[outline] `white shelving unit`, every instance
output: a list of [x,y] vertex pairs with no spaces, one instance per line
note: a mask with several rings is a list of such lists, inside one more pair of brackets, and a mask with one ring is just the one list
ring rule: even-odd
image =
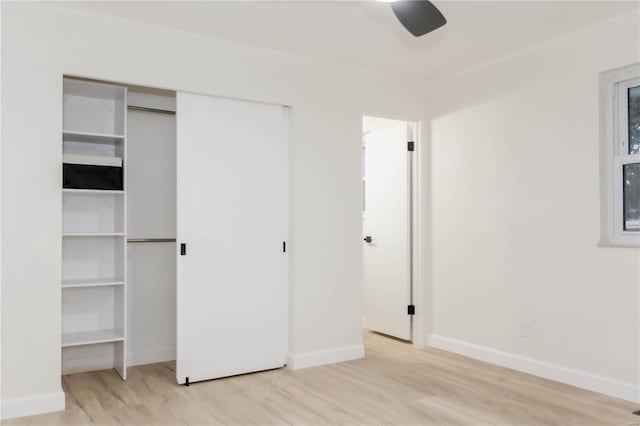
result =
[[92,166],[92,159],[96,159],[95,166],[122,164],[123,190],[109,190],[78,188],[62,188],[63,205],[62,244],[63,251],[61,284],[62,298],[62,374],[110,368],[115,368],[122,378],[126,380],[126,311],[127,232],[126,219],[126,122],[127,89],[124,87],[69,78],[64,78],[63,157],[68,162],[82,159],[83,163],[72,163]]

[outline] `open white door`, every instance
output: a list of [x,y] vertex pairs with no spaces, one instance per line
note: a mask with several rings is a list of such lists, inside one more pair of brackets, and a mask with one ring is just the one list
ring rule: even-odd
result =
[[177,93],[177,356],[176,373],[178,383],[192,382],[281,367],[285,364],[287,348],[287,308],[286,255],[283,250],[287,227],[286,107],[182,93]]
[[407,340],[411,339],[411,319],[407,312],[407,308],[411,301],[410,264],[410,211],[409,207],[410,193],[409,182],[408,123],[395,120],[375,119],[376,125],[365,134],[365,207],[363,227],[364,235],[364,302],[365,328]]

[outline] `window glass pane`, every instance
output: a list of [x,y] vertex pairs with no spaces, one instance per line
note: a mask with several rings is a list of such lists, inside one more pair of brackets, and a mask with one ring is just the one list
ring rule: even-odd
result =
[[623,166],[623,186],[624,208],[624,230],[629,231],[640,231],[640,163],[631,163]]
[[628,138],[629,154],[640,154],[640,86],[636,86],[628,89]]

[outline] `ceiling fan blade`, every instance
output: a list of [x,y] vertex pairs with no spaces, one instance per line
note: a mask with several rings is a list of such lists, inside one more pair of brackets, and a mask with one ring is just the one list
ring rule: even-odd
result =
[[446,20],[440,11],[428,0],[403,0],[391,3],[392,10],[400,22],[409,32],[418,37],[430,32],[446,24]]

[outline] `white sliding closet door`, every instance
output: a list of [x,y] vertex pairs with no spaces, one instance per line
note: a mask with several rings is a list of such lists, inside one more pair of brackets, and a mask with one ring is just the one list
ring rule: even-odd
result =
[[[177,93],[177,358],[176,373],[178,383],[192,382],[281,367],[285,364],[287,347],[287,308],[286,254],[282,252],[287,230],[287,212],[286,111],[285,107],[182,93]],[[181,255],[181,244],[186,244],[186,254]]]

